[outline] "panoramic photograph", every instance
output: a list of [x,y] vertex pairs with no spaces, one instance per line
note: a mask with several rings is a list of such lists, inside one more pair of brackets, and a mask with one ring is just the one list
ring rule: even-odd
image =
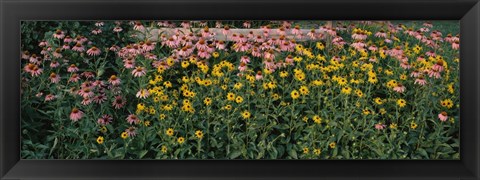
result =
[[21,21],[20,69],[21,75],[21,144],[20,155],[22,159],[115,159],[130,160],[143,159],[160,160],[290,160],[299,159],[322,160],[460,160],[460,21],[291,21],[247,20],[237,21],[147,20],[109,21]]

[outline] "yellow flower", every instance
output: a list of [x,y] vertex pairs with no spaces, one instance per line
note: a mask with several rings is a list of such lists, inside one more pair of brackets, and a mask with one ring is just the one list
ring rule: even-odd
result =
[[401,81],[402,80],[406,80],[407,79],[407,75],[403,74],[401,75],[400,76]]
[[169,128],[164,132],[169,136],[173,136],[174,132],[175,131],[171,128]]
[[308,119],[310,119],[306,116],[305,115],[302,119],[302,121],[307,122],[308,122]]
[[380,114],[384,115],[386,112],[385,108],[381,108],[379,111]]
[[211,99],[207,97],[207,98],[204,99],[204,104],[208,106],[211,105],[212,101]]
[[301,86],[299,90],[302,95],[308,95],[309,94],[309,90],[307,86]]
[[378,82],[378,78],[375,76],[369,76],[368,81],[368,82],[372,84],[376,84]]
[[313,153],[316,155],[320,155],[321,154],[321,150],[318,148],[317,148],[313,150]]
[[283,78],[287,77],[288,76],[288,72],[284,71],[281,71],[280,73],[280,77]]
[[181,68],[186,68],[190,65],[189,61],[182,61],[181,66],[183,67]]
[[147,120],[148,121],[144,121],[144,126],[149,127],[151,124],[151,122]]
[[213,51],[212,56],[215,58],[219,57],[220,54],[218,52],[214,52]]
[[224,109],[229,110],[233,109],[232,108],[232,106],[230,105],[226,105],[224,108]]
[[124,139],[128,138],[128,136],[127,132],[122,132],[121,134],[121,138]]
[[450,99],[447,99],[443,100],[440,102],[442,106],[448,108],[448,109],[452,108],[454,104],[452,100]]
[[363,97],[363,93],[360,89],[356,89],[355,92],[358,97]]
[[246,119],[250,118],[251,114],[249,113],[251,112],[245,111],[242,113],[242,117],[245,119]]
[[104,137],[103,136],[99,136],[96,140],[98,144],[103,144],[104,142]]
[[352,88],[348,87],[343,87],[341,91],[341,93],[348,95],[351,94]]
[[178,136],[177,141],[179,144],[183,144],[185,140],[185,138],[183,137],[179,137]]
[[168,149],[167,148],[164,144],[161,148],[161,151],[164,153],[166,153]]
[[300,94],[297,90],[293,90],[291,93],[291,97],[294,99],[295,99],[299,98]]
[[306,154],[310,153],[309,152],[309,148],[308,147],[304,147],[303,149],[303,153]]
[[411,122],[410,127],[411,129],[415,129],[419,126],[414,122]]
[[330,149],[331,147],[332,149],[336,147],[336,143],[335,142],[331,142],[329,145]]
[[375,103],[379,105],[383,104],[383,100],[379,97],[376,97],[374,100]]
[[274,100],[278,100],[280,98],[279,94],[276,93],[272,94],[273,101]]
[[195,135],[198,139],[202,139],[204,134],[203,133],[201,130],[197,130],[195,133]]
[[166,81],[165,83],[164,81],[164,86],[168,88],[172,87],[172,85],[170,81]]
[[345,86],[348,82],[345,78],[341,77],[339,77],[336,82],[341,86]]
[[230,101],[234,101],[235,99],[235,94],[233,93],[228,93],[227,96],[227,100]]
[[300,62],[304,59],[302,58],[303,57],[297,56],[292,59],[296,62]]
[[406,106],[407,103],[406,100],[402,99],[398,99],[397,101],[397,105],[402,108],[402,107]]
[[243,86],[243,84],[239,82],[237,82],[234,86],[234,88],[238,90],[242,88]]
[[319,124],[321,124],[322,120],[318,115],[316,115],[312,118],[314,122],[314,123]]
[[160,114],[159,117],[160,120],[164,120],[166,117],[166,115],[164,114]]
[[448,85],[448,92],[452,94],[454,93],[454,84],[452,83]]
[[143,103],[139,103],[138,105],[137,103],[137,109],[138,111],[142,111],[145,110],[145,105]]
[[107,132],[107,128],[104,126],[103,125],[100,129],[100,132],[105,133]]
[[237,103],[242,103],[243,102],[243,98],[241,96],[237,96],[235,100]]
[[398,127],[396,123],[392,123],[392,125],[391,123],[389,127],[392,129],[397,129],[397,127]]
[[323,43],[321,42],[317,42],[316,44],[316,48],[320,50],[323,50],[325,47]]

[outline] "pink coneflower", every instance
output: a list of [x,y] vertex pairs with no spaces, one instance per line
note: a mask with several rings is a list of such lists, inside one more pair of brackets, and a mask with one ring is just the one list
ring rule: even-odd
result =
[[316,34],[315,29],[310,30],[307,34],[307,35],[311,40],[315,40],[316,38]]
[[56,58],[62,58],[63,56],[61,53],[62,49],[61,48],[57,48],[53,53],[53,56]]
[[263,78],[262,73],[261,71],[258,71],[255,77],[257,81],[258,80],[261,80]]
[[448,116],[446,112],[444,111],[439,114],[438,115],[438,119],[439,117],[440,121],[444,122],[445,121],[448,119]]
[[403,93],[406,89],[407,88],[400,83],[397,83],[397,86],[393,88],[393,90],[399,93]]
[[91,31],[91,33],[97,35],[103,32],[102,31],[101,29],[95,29]]
[[84,113],[78,109],[77,108],[73,108],[70,115],[70,119],[75,122],[76,122],[80,119],[82,118]]
[[39,41],[39,45],[37,46],[42,47],[48,46],[48,42],[44,40],[43,39],[40,43]]
[[459,41],[454,41],[452,44],[452,49],[456,50],[459,49],[460,46]]
[[81,79],[80,78],[78,74],[75,73],[73,74],[72,75],[69,79],[68,82],[75,82],[73,83],[77,82],[79,82],[77,81]]
[[244,21],[242,25],[244,26],[242,27],[249,28],[251,27],[251,22],[249,21],[245,21],[245,23]]
[[240,60],[241,64],[242,63],[248,64],[250,62],[250,58],[247,56],[242,56]]
[[140,119],[135,115],[134,114],[130,114],[126,119],[129,124],[135,124],[133,123],[137,124],[140,123]]
[[93,102],[98,103],[96,104],[100,104],[106,101],[107,100],[107,96],[106,98],[105,94],[102,94],[98,95],[93,98]]
[[428,73],[429,77],[433,77],[437,79],[441,78],[441,75],[439,71],[434,69],[432,69],[428,71]]
[[65,43],[69,43],[73,41],[73,38],[69,37],[71,36],[66,36],[63,41]]
[[115,86],[120,84],[121,82],[120,77],[119,79],[116,75],[112,75],[109,79],[108,82]]
[[94,93],[90,88],[86,87],[78,91],[78,94],[84,98],[88,98],[93,96],[94,94]]
[[71,49],[69,45],[68,44],[64,44],[62,47],[63,50],[67,50]]
[[143,98],[143,99],[147,98],[150,94],[148,90],[146,89],[141,89],[137,92],[136,97],[139,98]]
[[91,56],[96,56],[100,55],[101,52],[100,49],[96,48],[98,47],[93,46],[93,47],[88,50],[87,49],[87,54]]
[[113,28],[113,31],[117,33],[122,31],[123,29],[121,27],[117,26]]
[[226,36],[231,32],[230,28],[228,25],[223,27],[225,28],[222,30],[222,34]]
[[45,96],[45,100],[46,102],[54,100],[56,97],[56,96],[52,94],[49,94]]
[[436,56],[435,52],[433,51],[429,51],[425,53],[427,54],[426,55],[430,57]]
[[95,24],[95,26],[100,27],[102,27],[104,24],[105,23],[101,21],[97,21]]
[[74,51],[81,52],[85,51],[85,50],[84,46],[80,43],[77,43],[76,45],[72,47],[73,52]]
[[375,37],[386,38],[387,37],[387,33],[384,32],[384,30],[380,30],[379,32],[375,33]]
[[221,50],[225,49],[225,45],[224,41],[217,41],[219,42],[215,44],[216,48],[220,50]]
[[126,102],[123,97],[120,96],[116,96],[112,103],[112,106],[116,108],[114,109],[119,109],[123,107],[126,103]]
[[146,73],[146,72],[145,68],[138,66],[140,67],[136,67],[132,72],[132,75],[135,77],[140,77],[145,75]]
[[426,60],[424,56],[422,55],[420,55],[417,59],[417,61],[422,61]]
[[86,97],[88,98],[84,98],[81,103],[82,105],[86,106],[90,104],[91,104],[92,100],[93,99]]
[[85,77],[86,78],[91,78],[95,77],[95,74],[92,72],[86,71],[81,74],[81,75]]
[[39,64],[40,64],[41,60],[42,61],[41,57],[39,57],[35,54],[32,54],[32,56],[30,56],[29,61],[30,63]]
[[110,51],[117,52],[120,48],[120,47],[116,45],[112,45],[109,49]]
[[413,72],[409,75],[412,77],[418,77],[422,74],[417,70],[416,70],[412,71]]
[[110,115],[106,114],[105,115],[101,115],[103,116],[97,120],[97,124],[98,123],[104,126],[109,124],[111,123],[113,119]]
[[289,64],[293,65],[294,61],[293,56],[292,55],[288,55],[285,60],[286,65],[287,64]]
[[411,65],[407,62],[409,61],[404,61],[400,63],[400,66],[404,69],[410,69],[411,67]]
[[133,58],[129,58],[125,60],[124,61],[124,67],[128,69],[131,69],[135,67],[135,62]]
[[442,60],[438,60],[437,63],[432,66],[432,70],[434,70],[440,72],[444,71],[443,61]]
[[376,125],[375,123],[375,129],[380,130],[382,130],[387,126],[381,123],[377,123]]
[[79,70],[77,66],[75,64],[71,64],[68,68],[67,71],[70,72],[77,72]]
[[128,137],[132,137],[136,136],[136,128],[134,127],[130,127],[124,131],[127,133]]
[[238,68],[240,72],[243,72],[247,70],[247,67],[245,63],[241,62],[239,67]]
[[140,21],[137,21],[137,23],[136,21],[133,29],[135,30],[142,31],[146,30],[145,29],[145,28],[141,22]]
[[189,29],[191,26],[189,21],[183,21],[181,24],[182,27],[186,29]]
[[53,34],[53,37],[59,39],[63,39],[65,36],[64,32],[58,29],[59,30],[55,30],[57,31]]
[[52,72],[49,77],[49,79],[50,79],[52,83],[58,83],[60,80],[60,76],[53,72]]
[[418,77],[415,81],[414,84],[418,84],[423,86],[427,84],[427,83],[423,76]]
[[156,44],[150,41],[146,41],[143,46],[142,48],[146,51],[148,51],[146,52],[150,51],[154,50]]

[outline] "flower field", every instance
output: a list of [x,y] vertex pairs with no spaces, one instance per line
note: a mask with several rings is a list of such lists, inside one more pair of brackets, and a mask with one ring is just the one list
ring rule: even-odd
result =
[[21,25],[22,34],[21,71],[22,140],[21,157],[25,159],[460,159],[459,41],[459,22],[448,21],[257,21],[23,21]]

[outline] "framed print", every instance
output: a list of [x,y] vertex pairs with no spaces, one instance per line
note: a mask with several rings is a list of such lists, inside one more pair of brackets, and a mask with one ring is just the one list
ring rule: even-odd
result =
[[57,1],[1,1],[2,30],[0,112],[2,133],[1,138],[1,179],[95,179],[100,178],[121,179],[257,179],[479,179],[478,63],[480,4],[476,0],[453,1],[444,0],[396,2],[304,1],[243,1]]

